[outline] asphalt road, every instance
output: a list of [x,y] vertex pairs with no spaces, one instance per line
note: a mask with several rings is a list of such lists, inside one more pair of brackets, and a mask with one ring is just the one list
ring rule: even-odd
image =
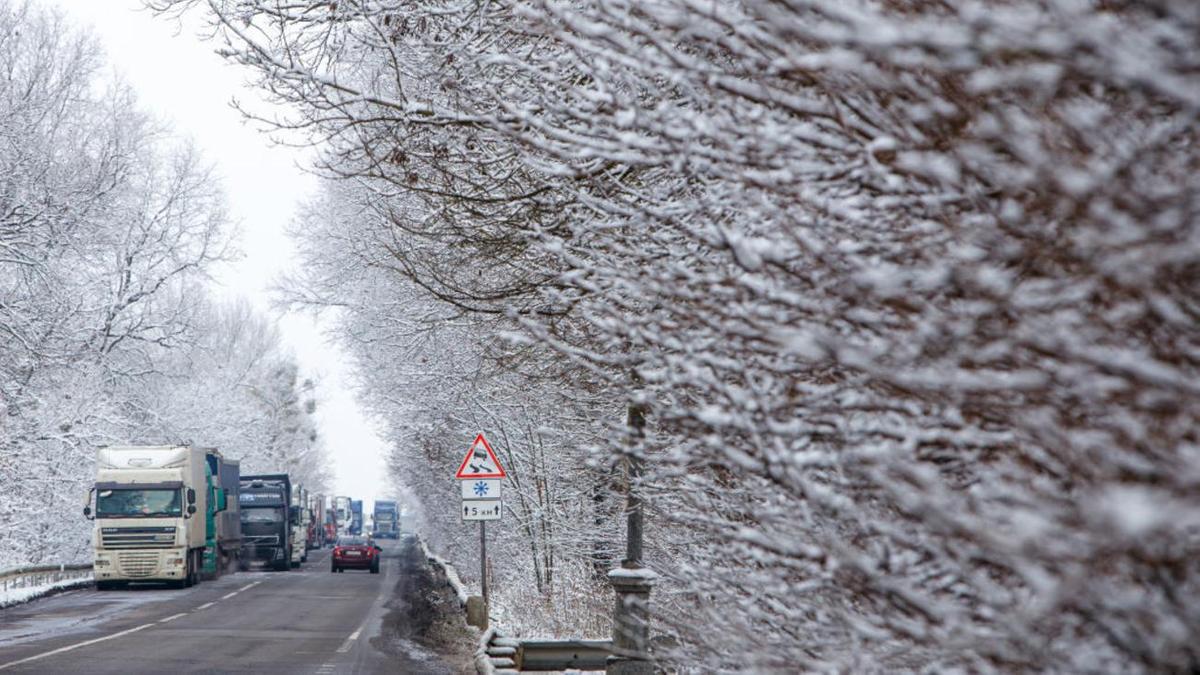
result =
[[393,643],[386,654],[378,649],[387,607],[405,599],[391,597],[401,575],[408,573],[412,558],[402,546],[387,541],[380,575],[350,569],[340,574],[331,574],[328,551],[310,551],[308,564],[287,572],[251,571],[231,575],[184,590],[147,588],[102,592],[89,589],[69,592],[0,612],[0,673],[160,673],[165,672],[350,673],[413,672],[416,663],[418,672],[457,672],[426,651],[418,654],[397,653]]

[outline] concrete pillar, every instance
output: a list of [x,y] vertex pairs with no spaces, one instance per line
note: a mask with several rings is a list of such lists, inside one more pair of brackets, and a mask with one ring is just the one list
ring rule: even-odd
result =
[[487,629],[489,624],[488,609],[485,601],[482,596],[473,595],[468,597],[466,604],[466,620],[468,624],[483,629]]
[[608,577],[615,591],[615,608],[613,618],[613,654],[607,659],[606,675],[654,675],[655,669],[650,652],[649,603],[650,592],[657,579],[657,574],[645,567],[619,567],[610,571]]

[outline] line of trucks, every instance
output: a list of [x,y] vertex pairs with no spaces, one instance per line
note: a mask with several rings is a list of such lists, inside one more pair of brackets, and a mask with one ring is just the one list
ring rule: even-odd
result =
[[313,494],[284,473],[241,475],[238,461],[225,458],[217,449],[188,446],[128,446],[100,448],[97,453],[97,479],[87,496],[84,516],[95,521],[93,544],[94,576],[97,588],[104,590],[134,582],[166,582],[182,588],[260,563],[282,572],[306,562],[309,551],[334,544],[340,532],[362,534],[362,501]]

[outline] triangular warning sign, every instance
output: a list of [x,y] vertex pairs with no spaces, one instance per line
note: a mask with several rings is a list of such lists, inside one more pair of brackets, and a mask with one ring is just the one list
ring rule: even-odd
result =
[[455,476],[456,479],[499,478],[504,478],[506,474],[490,445],[481,433],[477,437],[462,462]]

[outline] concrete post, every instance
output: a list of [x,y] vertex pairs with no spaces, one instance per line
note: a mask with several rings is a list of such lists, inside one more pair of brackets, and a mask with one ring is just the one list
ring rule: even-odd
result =
[[482,629],[488,629],[489,621],[487,606],[484,600],[481,596],[472,595],[468,597],[466,604],[466,620],[468,624]]
[[615,604],[613,618],[613,652],[607,662],[606,675],[654,675],[655,669],[650,652],[649,605],[650,592],[658,576],[654,572],[642,566],[643,546],[643,507],[638,491],[638,483],[642,474],[642,441],[645,436],[646,410],[643,404],[629,405],[627,422],[633,447],[626,461],[627,481],[627,542],[626,555],[621,567],[610,571],[608,577],[615,591]]
[[613,621],[613,653],[607,660],[606,675],[654,675],[655,667],[650,655],[649,596],[658,575],[646,568],[629,568],[621,567],[609,572],[608,577],[614,588],[616,598]]

